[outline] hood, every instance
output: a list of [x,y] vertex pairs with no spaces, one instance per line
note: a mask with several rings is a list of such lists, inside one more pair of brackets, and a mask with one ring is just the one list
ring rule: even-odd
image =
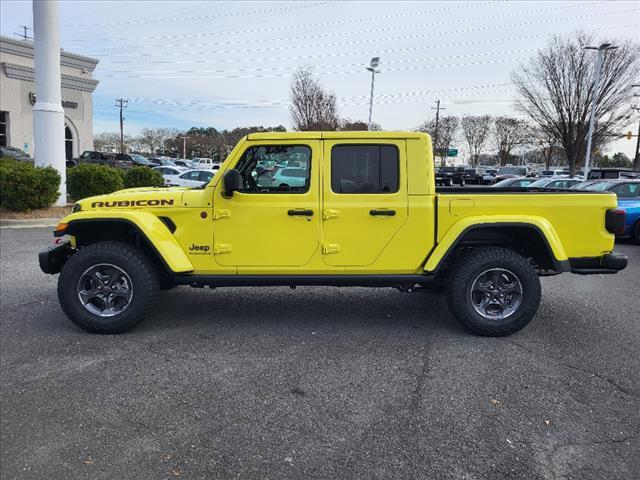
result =
[[120,190],[109,194],[89,197],[75,203],[80,207],[74,206],[74,211],[80,210],[84,211],[89,210],[94,210],[128,208],[174,208],[180,206],[183,193],[189,188],[183,187],[162,188],[144,187],[135,188]]

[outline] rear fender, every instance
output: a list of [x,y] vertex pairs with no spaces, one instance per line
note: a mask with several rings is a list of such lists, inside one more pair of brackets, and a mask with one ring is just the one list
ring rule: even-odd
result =
[[552,224],[543,217],[523,215],[514,216],[502,215],[494,216],[476,216],[466,217],[458,221],[447,231],[427,259],[424,269],[427,273],[437,271],[446,260],[447,256],[454,251],[467,232],[476,229],[494,227],[526,227],[535,229],[542,235],[553,258],[554,263],[558,265],[568,262],[568,258],[560,239]]

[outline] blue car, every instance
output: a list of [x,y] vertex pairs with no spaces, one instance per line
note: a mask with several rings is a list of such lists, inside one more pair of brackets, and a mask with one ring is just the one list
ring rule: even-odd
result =
[[624,180],[620,180],[604,181],[587,186],[584,190],[599,191],[608,191],[616,193],[618,200],[618,208],[625,211],[626,216],[625,221],[624,232],[618,237],[630,238],[636,243],[640,243],[640,180]]

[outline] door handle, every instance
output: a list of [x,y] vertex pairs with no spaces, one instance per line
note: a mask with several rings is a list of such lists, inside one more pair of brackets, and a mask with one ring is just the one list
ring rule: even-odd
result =
[[313,210],[295,209],[292,209],[288,210],[288,215],[291,216],[313,216],[314,213]]
[[373,209],[368,212],[372,216],[393,216],[397,215],[395,210],[383,209]]

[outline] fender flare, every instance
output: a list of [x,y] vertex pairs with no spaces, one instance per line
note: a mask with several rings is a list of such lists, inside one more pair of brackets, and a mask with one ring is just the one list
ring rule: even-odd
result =
[[423,268],[425,272],[434,273],[440,269],[447,258],[455,249],[467,233],[475,229],[502,227],[525,227],[536,231],[544,241],[548,252],[556,270],[560,272],[569,271],[569,261],[561,241],[554,227],[547,219],[538,216],[524,215],[517,216],[477,216],[465,217],[452,225],[429,255]]
[[174,273],[184,273],[193,271],[193,266],[168,227],[156,216],[148,212],[119,211],[115,212],[103,212],[97,213],[88,211],[74,213],[62,219],[60,223],[67,223],[65,234],[74,235],[74,226],[95,222],[117,222],[126,223],[137,231],[147,242],[170,271]]

